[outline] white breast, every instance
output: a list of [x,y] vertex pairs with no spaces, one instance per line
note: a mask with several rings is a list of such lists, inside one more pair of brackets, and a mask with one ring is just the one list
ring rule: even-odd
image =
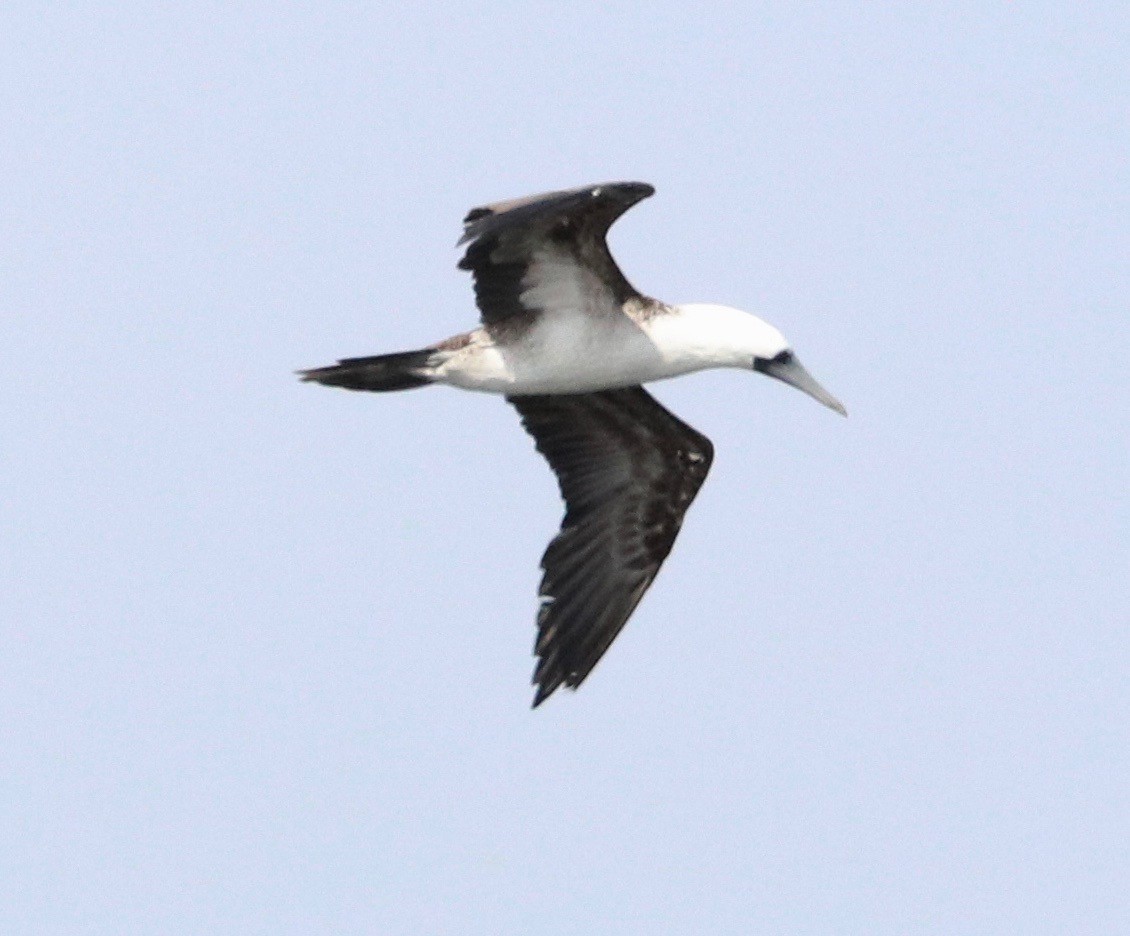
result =
[[455,353],[437,369],[436,379],[462,388],[504,394],[577,393],[635,385],[714,367],[749,367],[749,355],[729,349],[719,328],[709,328],[677,313],[672,315],[660,314],[639,325],[626,316],[542,315],[509,343],[495,344],[483,330],[475,334],[477,339]]

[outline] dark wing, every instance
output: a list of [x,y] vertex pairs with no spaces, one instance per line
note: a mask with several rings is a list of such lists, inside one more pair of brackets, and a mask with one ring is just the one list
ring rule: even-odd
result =
[[620,182],[543,194],[473,209],[464,220],[464,234],[459,243],[470,243],[459,267],[473,272],[476,297],[483,323],[490,324],[513,317],[558,310],[618,313],[624,302],[639,295],[622,274],[608,250],[605,238],[612,223],[631,206],[654,193],[653,187],[644,183]]
[[710,469],[714,448],[708,439],[666,410],[639,386],[586,394],[510,397],[524,424],[557,476],[567,510],[561,528],[543,555],[538,622],[535,707],[563,684],[574,689],[581,684],[621,630],[670,551],[685,514]]

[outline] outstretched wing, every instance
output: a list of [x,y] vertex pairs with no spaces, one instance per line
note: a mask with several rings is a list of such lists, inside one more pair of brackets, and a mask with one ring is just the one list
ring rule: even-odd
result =
[[565,311],[605,314],[619,313],[625,301],[640,296],[624,277],[609,252],[605,238],[612,223],[629,208],[655,191],[645,183],[619,182],[548,193],[476,208],[467,214],[460,244],[470,243],[459,267],[473,273],[477,303],[485,325],[519,316],[531,316],[546,312]]
[[585,394],[510,397],[524,424],[557,476],[566,511],[562,527],[543,555],[538,622],[535,707],[563,684],[573,689],[580,685],[611,644],[650,585],[672,546],[685,514],[709,471],[714,448],[708,439],[669,412],[639,386]]

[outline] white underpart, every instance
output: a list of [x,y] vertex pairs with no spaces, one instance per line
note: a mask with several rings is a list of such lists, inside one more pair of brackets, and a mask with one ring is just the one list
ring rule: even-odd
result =
[[[542,313],[513,344],[496,345],[482,328],[476,332],[470,344],[452,353],[436,367],[435,380],[466,389],[503,394],[578,393],[630,386],[712,368],[752,368],[754,358],[772,358],[789,346],[778,330],[755,316],[730,307],[702,304],[676,306],[639,324],[620,313],[563,311],[578,306],[556,301],[544,305],[560,311]],[[576,290],[569,299],[579,303],[587,291],[572,277],[550,277],[522,295],[525,301],[535,289],[539,298],[566,299],[566,290]]]

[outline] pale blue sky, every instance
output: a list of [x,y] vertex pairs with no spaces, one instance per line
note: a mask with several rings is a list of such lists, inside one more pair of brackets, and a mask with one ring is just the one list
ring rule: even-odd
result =
[[[0,625],[0,931],[6,934],[914,934],[1124,934],[1130,931],[1130,519],[1126,350],[1130,343],[1130,15],[1121,4],[449,4],[314,4],[8,4],[0,15],[0,364],[4,369]],[[475,322],[470,282],[455,266],[460,217],[473,204],[548,189],[626,177],[659,188],[615,228],[611,243],[630,280],[661,299],[726,301],[768,317],[852,415],[847,421],[761,376],[724,371],[657,386],[657,396],[716,443],[716,465],[656,586],[582,690],[529,710],[537,559],[561,517],[553,478],[502,401],[440,388],[376,397],[299,385],[292,369],[434,341]]]

